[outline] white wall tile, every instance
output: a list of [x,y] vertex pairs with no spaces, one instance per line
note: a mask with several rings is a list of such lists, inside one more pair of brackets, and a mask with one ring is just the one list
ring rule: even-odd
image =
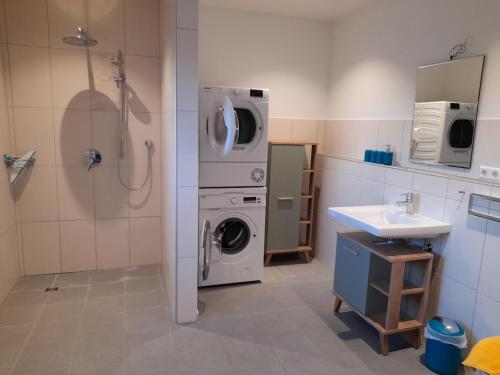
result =
[[[111,167],[99,166],[93,170],[94,172],[95,215],[97,219],[120,218],[128,217],[128,192],[126,188],[122,186],[119,180],[117,168],[115,167]],[[128,172],[127,167],[120,167],[120,174],[124,183],[128,185]]]
[[48,35],[47,12],[46,1],[42,0],[5,0],[5,9],[6,23],[8,42],[12,44],[16,44],[45,47],[48,46]]
[[51,273],[57,273],[61,272],[59,236],[59,227],[58,222],[31,222],[22,224],[22,241],[24,260],[24,266],[26,275],[46,274]]
[[27,107],[36,107],[51,108],[52,104],[51,81],[50,63],[49,50],[45,48],[29,47],[9,45],[9,55],[11,75],[12,91],[12,98],[14,106]]
[[373,164],[363,163],[363,173],[362,171],[363,177],[364,177],[368,179],[381,182],[385,182],[385,180],[386,168],[384,167],[378,166]]
[[199,93],[198,72],[198,32],[194,30],[180,29],[177,32],[177,109],[185,111],[198,111],[198,97]]
[[76,35],[78,26],[82,26],[86,29],[86,16],[85,14],[86,0],[47,0],[48,14],[48,21],[50,47],[54,48],[77,49],[82,48],[77,46],[71,46],[63,42],[63,37]]
[[177,248],[177,255],[179,258],[196,257],[198,253],[198,236],[193,234],[194,228],[198,234],[198,189],[195,187],[182,187],[177,190],[178,212],[178,216],[177,220],[178,224],[177,229],[177,237],[178,241]]
[[474,306],[476,294],[473,290],[466,287],[448,278],[437,274],[436,278],[438,282],[438,304],[437,313],[442,316],[444,316],[457,321],[464,326],[469,328],[472,327],[472,323],[474,311]]
[[[99,150],[102,156],[102,160],[99,166],[112,166],[117,164],[120,153],[120,141],[122,134],[120,131],[120,115],[116,112],[91,111],[91,118],[92,140],[92,145],[95,149]],[[124,145],[124,151],[126,146],[127,148],[128,137],[123,137]],[[126,165],[122,159],[120,165]]]
[[326,155],[333,156],[338,155],[340,147],[340,134],[341,127],[339,121],[327,121],[325,125],[324,134],[323,149],[323,153]]
[[413,189],[416,191],[436,195],[441,197],[445,197],[447,192],[448,180],[447,178],[435,176],[419,173],[415,173],[414,178]]
[[177,299],[176,303],[178,324],[186,323],[195,321],[197,318],[197,283],[192,281],[197,280],[198,274],[198,260],[196,256],[192,258],[181,258],[177,259]]
[[381,120],[380,123],[377,145],[378,150],[385,150],[385,145],[390,145],[394,153],[394,159],[399,163],[401,162],[402,142],[405,121],[401,120]]
[[160,5],[159,0],[125,0],[125,23],[126,49],[128,54],[159,57],[159,37]]
[[462,203],[448,199],[446,202],[445,221],[452,225],[452,231],[445,240],[441,258],[440,261],[443,274],[455,280],[472,289],[476,289],[478,284],[486,226],[486,220],[473,216],[467,214],[467,203]]
[[379,128],[379,120],[359,120],[359,126],[357,143],[356,158],[360,160],[364,160],[364,155],[366,150],[377,150],[378,145],[377,144]]
[[386,183],[392,185],[400,187],[411,190],[413,186],[413,182],[414,176],[412,172],[405,171],[392,168],[388,168],[386,172]]
[[471,193],[476,193],[488,195],[491,193],[491,186],[483,185],[462,180],[450,178],[448,183],[447,196],[448,199],[453,199],[459,201],[463,201],[468,202],[468,198]]
[[57,167],[57,192],[59,211],[59,219],[66,220],[89,219],[94,217],[94,200],[93,173],[85,168],[81,167]]
[[198,0],[183,0],[177,2],[177,28],[185,28],[194,30],[198,29],[198,6],[199,8]]
[[16,149],[17,154],[23,155],[31,150],[36,150],[36,164],[46,166],[55,166],[55,156],[54,131],[52,110],[39,108],[13,108]]
[[108,220],[96,220],[96,240],[97,262],[97,269],[105,269],[130,266],[129,226],[129,222],[128,219],[112,219]]
[[56,164],[60,166],[84,166],[83,156],[84,150],[92,147],[92,143],[90,119],[90,113],[86,111],[74,110],[53,110],[54,118],[55,143],[56,157]]
[[270,118],[269,121],[269,127],[268,136],[269,140],[273,140],[274,141],[278,140],[291,141],[292,139],[292,120],[288,119]]
[[500,223],[492,221],[488,221],[481,270],[479,286],[479,292],[484,295],[499,302],[500,302],[500,253]]
[[177,111],[177,166],[178,186],[197,186],[198,182],[198,112]]
[[402,201],[403,199],[402,195],[409,192],[408,191],[407,189],[396,186],[390,185],[385,185],[384,196],[384,204],[394,204],[399,201]]
[[126,56],[128,89],[129,93],[129,102],[128,100],[129,109],[132,113],[141,112],[160,112],[160,62],[159,58],[136,56]]
[[88,25],[88,29],[94,39],[98,40],[98,44],[91,49],[95,51],[115,52],[119,49],[124,50],[125,46],[125,32],[124,9],[123,0],[87,0]]
[[161,218],[130,218],[130,240],[131,262],[132,266],[144,265],[160,263],[161,261],[161,245],[162,241],[161,230]]
[[[128,130],[126,134],[127,139],[126,146],[126,157],[128,165],[141,166],[147,166],[149,157],[153,164],[160,164],[160,139],[161,135],[160,120],[160,113],[136,113],[129,115]],[[145,140],[151,140],[153,143],[153,147],[148,150],[145,145]]]
[[298,142],[317,142],[318,138],[318,122],[315,120],[307,120],[294,119],[292,122],[292,140]]
[[424,193],[417,193],[417,197],[416,212],[429,217],[433,218],[437,220],[443,220],[445,211],[446,201],[444,197],[440,197],[435,195]]
[[500,316],[500,302],[492,300],[480,294],[479,293],[477,300],[474,318],[473,331],[475,336],[478,340],[493,336],[500,336],[500,319],[497,318]]
[[61,256],[62,272],[75,272],[96,269],[95,229],[95,222],[92,220],[79,221],[61,221],[59,224],[61,247]]
[[55,108],[66,109],[90,109],[89,81],[89,72],[87,62],[87,56],[85,51],[77,50],[51,49],[51,82],[52,88],[53,104]]
[[92,110],[99,111],[119,111],[120,107],[120,90],[117,89],[116,84],[113,78],[117,73],[117,67],[110,63],[111,58],[115,57],[117,53],[116,50],[110,53],[100,52],[96,52],[92,49],[90,52],[90,61],[92,69],[92,74],[94,89],[90,91],[90,105]]
[[342,120],[340,123],[340,139],[338,151],[338,155],[345,157],[352,158],[356,158],[357,142],[358,136],[359,122],[355,120]]
[[21,176],[16,187],[16,195],[18,198],[20,213],[20,220],[24,222],[27,221],[46,221],[58,219],[57,186],[56,181],[56,167],[36,166],[31,168],[28,174]]

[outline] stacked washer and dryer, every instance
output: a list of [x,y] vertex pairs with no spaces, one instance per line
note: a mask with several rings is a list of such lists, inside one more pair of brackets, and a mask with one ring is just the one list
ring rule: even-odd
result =
[[264,89],[254,89],[215,87],[202,87],[200,93],[199,153],[199,286],[217,285],[261,280],[263,276],[263,263],[265,236],[267,160],[268,152],[268,121],[269,91]]

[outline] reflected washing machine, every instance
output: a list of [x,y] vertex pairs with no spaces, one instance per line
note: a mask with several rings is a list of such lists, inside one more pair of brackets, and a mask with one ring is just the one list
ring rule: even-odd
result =
[[268,143],[268,123],[269,91],[265,89],[233,88],[220,87],[201,87],[200,94],[199,143],[199,188],[258,186],[266,186]]
[[412,160],[419,162],[442,164],[465,168],[469,167],[472,154],[477,112],[477,103],[469,103],[441,101],[439,102],[421,102],[415,104],[414,119],[412,134],[411,153]]
[[251,188],[201,189],[199,197],[199,225],[200,231],[199,242],[199,286],[207,286],[263,280],[263,267],[266,205],[266,187],[258,188]]

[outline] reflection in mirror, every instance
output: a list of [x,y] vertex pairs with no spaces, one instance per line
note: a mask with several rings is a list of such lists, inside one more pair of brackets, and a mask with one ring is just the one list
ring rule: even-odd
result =
[[416,99],[413,122],[410,155],[412,161],[428,164],[438,164],[466,168],[470,168],[471,163],[479,97],[483,67],[484,55],[431,65],[418,67],[417,74]]

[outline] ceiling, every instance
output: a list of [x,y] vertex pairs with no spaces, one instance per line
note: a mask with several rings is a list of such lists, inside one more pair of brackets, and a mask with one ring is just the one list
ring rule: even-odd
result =
[[200,0],[201,5],[206,5],[232,9],[265,13],[280,15],[303,17],[324,20],[335,20],[376,0]]

